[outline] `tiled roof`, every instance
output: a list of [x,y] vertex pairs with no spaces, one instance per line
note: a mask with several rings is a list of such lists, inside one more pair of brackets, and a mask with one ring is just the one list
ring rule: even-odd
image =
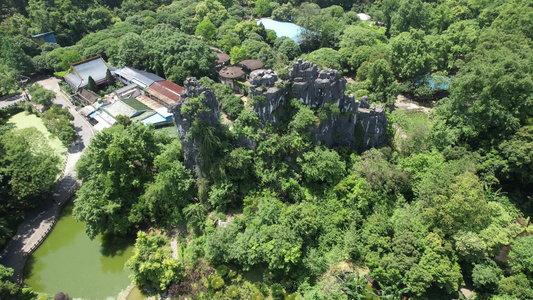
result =
[[169,114],[167,107],[162,107],[158,109],[157,109],[155,114],[143,119],[141,122],[144,124],[152,124],[156,125],[162,123],[173,122],[173,116],[170,112]]
[[264,63],[262,61],[258,60],[244,60],[238,63],[238,65],[240,65],[246,68],[251,72],[251,71],[259,69],[263,67],[264,65]]
[[104,60],[99,56],[98,56],[82,61],[78,62],[71,65],[72,72],[64,76],[65,79],[70,82],[74,85],[80,88],[87,86],[89,77],[93,78],[97,84],[105,81],[106,72],[108,67]]
[[138,87],[138,85],[136,84],[130,84],[128,85],[123,87],[116,90],[115,91],[116,94],[118,95],[122,93],[126,92]]
[[154,111],[150,110],[151,111],[146,111],[141,114],[134,117],[130,118],[132,122],[142,121],[143,120],[155,114],[158,114]]
[[155,74],[139,70],[127,66],[114,72],[118,75],[124,78],[130,82],[137,84],[143,88],[149,87],[151,85],[155,82],[164,81],[165,79],[156,75]]
[[100,96],[91,91],[85,89],[81,89],[81,90],[78,94],[85,100],[92,105],[99,97]]
[[111,116],[115,117],[119,115],[123,115],[129,117],[130,117],[134,116],[137,112],[137,110],[125,103],[120,100],[116,100],[115,102],[105,107],[105,111],[111,115]]
[[180,95],[184,92],[184,88],[172,82],[166,80],[164,81],[156,82],[151,85],[146,91],[159,99],[165,102],[166,104],[170,105],[180,100]]
[[53,34],[55,32],[53,31],[51,31],[49,32],[42,33],[40,34],[34,35],[31,37],[35,38],[47,35]]
[[168,122],[168,120],[159,114],[155,114],[142,120],[141,122],[146,125],[150,124],[154,124],[154,125],[166,122]]
[[219,71],[219,75],[224,78],[239,78],[244,76],[246,74],[245,73],[242,67],[238,66],[231,66],[223,68]]
[[224,63],[230,60],[230,56],[228,54],[222,53],[217,53],[217,63],[220,64]]

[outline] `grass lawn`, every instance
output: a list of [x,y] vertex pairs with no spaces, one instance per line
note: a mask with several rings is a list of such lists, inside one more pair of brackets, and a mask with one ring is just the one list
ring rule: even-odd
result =
[[41,132],[47,139],[49,144],[57,155],[58,155],[64,160],[68,149],[62,143],[58,138],[49,133],[44,124],[42,120],[38,117],[32,114],[25,112],[21,112],[11,117],[8,122],[14,124],[16,128],[21,129],[30,127],[34,127]]
[[179,138],[179,136],[176,125],[175,124],[172,126],[167,126],[156,129],[156,132],[163,132],[167,134],[168,136],[172,137]]

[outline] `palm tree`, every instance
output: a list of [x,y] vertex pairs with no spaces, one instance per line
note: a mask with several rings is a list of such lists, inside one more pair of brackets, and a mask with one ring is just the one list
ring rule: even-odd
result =
[[379,285],[381,289],[380,294],[378,297],[381,299],[390,300],[400,300],[402,295],[410,291],[408,287],[406,287],[402,289],[398,289],[398,285],[386,286],[378,282]]
[[[351,275],[346,278],[339,276],[336,277],[344,284],[343,290],[349,297],[349,299],[353,299],[360,300],[366,299],[367,295],[371,293],[366,289],[368,284],[368,280],[363,276],[360,277],[357,272],[353,272]],[[352,276],[350,276],[353,275],[353,279]]]

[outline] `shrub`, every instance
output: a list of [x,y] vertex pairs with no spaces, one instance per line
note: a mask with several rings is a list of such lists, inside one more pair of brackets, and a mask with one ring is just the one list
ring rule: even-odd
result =
[[230,269],[228,272],[228,274],[227,274],[229,278],[234,278],[237,274],[237,272],[233,270]]
[[299,298],[298,296],[300,295],[297,293],[293,293],[289,295],[286,298],[286,300],[295,300]]
[[277,74],[279,78],[283,80],[287,80],[288,79],[290,75],[289,76],[289,71],[285,68],[277,70]]
[[224,285],[224,280],[219,276],[215,276],[211,281],[211,287],[215,290],[217,290],[221,289]]
[[237,298],[239,295],[239,289],[235,286],[230,286],[227,291],[227,296],[230,298]]
[[234,119],[238,117],[241,112],[244,108],[244,104],[242,100],[242,99],[237,96],[233,95],[227,97],[225,97],[222,103],[222,108],[231,119]]
[[255,300],[263,300],[264,298],[263,294],[261,292],[257,291],[252,295],[252,299]]
[[228,267],[225,265],[220,265],[216,268],[216,272],[219,276],[223,277],[227,275],[228,273]]
[[282,287],[281,284],[277,283],[273,283],[271,287],[272,297],[275,299],[283,299],[284,297],[284,292]]

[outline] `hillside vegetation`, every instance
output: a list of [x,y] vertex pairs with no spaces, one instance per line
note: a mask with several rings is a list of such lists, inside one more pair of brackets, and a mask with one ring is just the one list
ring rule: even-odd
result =
[[[467,1],[377,0],[348,1],[188,0],[25,0],[0,3],[0,94],[6,94],[17,85],[18,75],[45,74],[67,70],[72,62],[99,55],[115,67],[129,66],[152,72],[179,84],[192,75],[214,91],[229,119],[215,128],[194,119],[191,134],[203,141],[200,151],[202,170],[185,169],[180,140],[139,124],[118,124],[97,134],[76,167],[83,184],[75,200],[74,217],[87,223],[88,236],[109,232],[119,235],[138,234],[135,253],[127,266],[133,270],[133,281],[153,294],[164,293],[176,299],[362,299],[373,296],[385,299],[457,299],[465,296],[459,289],[466,285],[478,299],[533,299],[533,228],[529,223],[533,210],[533,57],[533,0]],[[381,147],[360,153],[348,148],[328,148],[313,143],[308,129],[323,111],[310,109],[295,100],[287,102],[280,125],[261,124],[256,113],[218,81],[214,67],[216,56],[209,46],[220,48],[234,60],[259,59],[283,76],[293,60],[302,58],[350,77],[349,91],[357,97],[369,96],[371,102],[385,104],[389,110],[388,139]],[[0,131],[0,241],[7,241],[13,232],[3,218],[23,199],[13,185],[14,147],[21,147],[26,135],[3,124]],[[255,16],[293,22],[306,28],[301,45],[256,25]],[[436,103],[429,112],[393,110],[399,93],[424,105]],[[37,44],[30,35],[54,30],[58,44]],[[169,240],[179,227],[187,229],[178,237],[178,260],[174,259]],[[196,117],[203,110],[200,98],[183,108]],[[255,150],[237,146],[243,136],[256,143]],[[356,13],[369,13],[372,21],[362,22]],[[6,283],[0,286],[0,294],[14,287]]]

